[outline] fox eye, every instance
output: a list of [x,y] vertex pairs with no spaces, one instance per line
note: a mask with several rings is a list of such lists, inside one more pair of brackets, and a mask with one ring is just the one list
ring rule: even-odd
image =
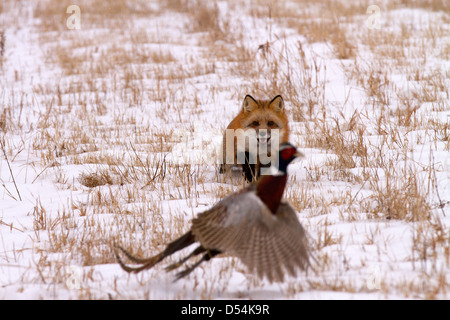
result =
[[271,121],[270,121],[266,124],[270,127],[271,127],[275,125],[275,122]]
[[250,124],[253,126],[259,126],[259,122],[258,121],[254,121]]

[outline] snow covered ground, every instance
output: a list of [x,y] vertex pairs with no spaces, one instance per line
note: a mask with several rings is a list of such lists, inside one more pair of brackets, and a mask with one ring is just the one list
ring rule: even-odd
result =
[[[71,1],[4,0],[0,6],[0,299],[435,299],[449,299],[450,282],[450,5],[444,0],[349,2],[336,0],[230,1],[146,1],[142,0],[78,1],[79,11],[68,11]],[[113,247],[117,243],[140,256],[149,256],[164,248],[165,244],[187,230],[191,219],[226,195],[245,185],[241,176],[222,177],[214,160],[222,131],[236,114],[246,93],[260,98],[284,97],[291,124],[291,139],[307,156],[291,165],[286,197],[298,211],[298,217],[308,231],[315,259],[314,269],[276,285],[253,277],[237,259],[224,257],[207,262],[186,278],[173,283],[174,276],[163,269],[180,254],[139,275],[125,273],[114,260]]]

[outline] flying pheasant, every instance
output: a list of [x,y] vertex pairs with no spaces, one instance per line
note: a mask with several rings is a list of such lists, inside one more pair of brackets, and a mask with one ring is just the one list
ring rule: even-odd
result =
[[[270,281],[282,282],[286,272],[295,277],[297,269],[305,270],[309,263],[309,256],[305,231],[300,223],[294,210],[290,204],[282,200],[283,194],[287,180],[287,165],[302,154],[293,146],[288,143],[282,143],[279,152],[278,168],[274,174],[263,176],[256,182],[243,189],[224,198],[208,210],[198,215],[192,222],[191,229],[186,233],[166,246],[165,250],[150,258],[137,258],[121,247],[116,247],[115,252],[118,262],[125,271],[136,273],[150,268],[172,254],[197,242],[198,247],[184,258],[165,269],[169,271],[177,268],[194,256],[204,254],[195,264],[178,273],[176,279],[182,278],[190,273],[203,262],[223,253],[239,258],[248,268],[252,272],[256,273],[261,278],[265,277]],[[119,250],[130,260],[141,265],[136,267],[127,266],[120,257]]]

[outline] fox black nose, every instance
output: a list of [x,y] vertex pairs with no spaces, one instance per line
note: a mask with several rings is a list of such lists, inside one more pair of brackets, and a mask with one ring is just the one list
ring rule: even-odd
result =
[[259,129],[258,136],[261,138],[266,138],[264,137],[270,138],[271,134],[270,130],[262,129],[260,131]]

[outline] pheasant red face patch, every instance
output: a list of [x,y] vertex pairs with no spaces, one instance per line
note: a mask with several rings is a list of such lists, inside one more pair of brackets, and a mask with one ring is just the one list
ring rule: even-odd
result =
[[283,150],[282,149],[281,156],[282,158],[287,161],[287,160],[291,159],[294,154],[295,154],[296,150],[295,148],[287,148]]

